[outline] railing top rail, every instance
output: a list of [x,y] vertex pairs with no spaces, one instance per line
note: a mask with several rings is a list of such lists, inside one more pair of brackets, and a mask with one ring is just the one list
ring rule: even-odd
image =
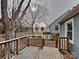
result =
[[27,38],[27,36],[23,36],[21,37],[15,38],[8,40],[0,42],[0,44],[3,44],[14,41],[24,38]]
[[68,39],[68,37],[59,37],[59,39]]

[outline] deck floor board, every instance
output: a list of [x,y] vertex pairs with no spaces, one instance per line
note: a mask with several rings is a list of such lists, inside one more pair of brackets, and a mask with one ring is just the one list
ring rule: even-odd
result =
[[15,55],[12,59],[64,59],[63,55],[59,52],[57,48],[49,47],[44,47],[43,49],[39,49],[38,47],[29,46],[31,47],[27,47],[20,52],[19,55]]

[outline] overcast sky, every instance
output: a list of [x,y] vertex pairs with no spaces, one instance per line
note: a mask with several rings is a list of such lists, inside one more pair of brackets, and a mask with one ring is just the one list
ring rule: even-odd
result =
[[[32,0],[33,3],[34,1],[40,4],[40,5],[47,7],[49,13],[49,15],[46,16],[46,19],[42,19],[41,22],[47,23],[46,24],[49,24],[52,23],[55,19],[57,19],[59,16],[62,15],[63,13],[66,12],[68,9],[71,9],[73,6],[77,5],[79,3],[79,0]],[[28,0],[25,0],[28,1]],[[8,0],[9,1],[9,0]],[[11,1],[11,0],[10,1]],[[1,11],[1,10],[0,11]]]
[[47,19],[41,20],[48,24],[52,22],[56,19],[62,14],[68,10],[68,9],[72,9],[71,8],[79,3],[79,0],[37,0],[39,4],[40,3],[42,5],[44,5],[48,8],[49,14],[47,17]]

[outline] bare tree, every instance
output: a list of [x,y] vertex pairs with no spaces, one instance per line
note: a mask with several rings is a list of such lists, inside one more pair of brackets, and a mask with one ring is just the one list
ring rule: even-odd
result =
[[[28,2],[25,8],[22,10],[23,4],[25,0],[21,0],[17,8],[15,10],[14,2],[16,1],[13,0],[13,4],[12,13],[11,12],[12,16],[10,19],[9,17],[8,13],[9,15],[8,11],[8,7],[9,7],[7,3],[10,1],[8,0],[1,0],[1,16],[2,16],[0,20],[2,22],[5,29],[5,40],[8,40],[13,38],[17,35],[15,35],[15,30],[16,32],[17,27],[19,27],[24,16],[25,15],[28,8],[30,6],[31,0],[28,0]],[[6,55],[10,55],[8,54],[10,50],[11,53],[12,51],[12,46],[14,45],[10,44],[8,45],[6,44],[3,51],[4,59],[6,59]],[[20,0],[18,0],[18,1],[19,1]]]
[[[12,12],[12,18],[9,18],[7,10],[8,6],[7,7],[7,2],[10,2],[7,0],[1,0],[1,10],[2,18],[0,20],[3,24],[5,29],[5,40],[7,40],[11,39],[15,37],[15,32],[17,28],[18,26],[19,28],[19,24],[20,25],[23,18],[26,13],[27,10],[30,5],[31,1],[32,0],[29,0],[27,5],[26,5],[25,9],[21,10],[22,7],[25,0],[21,0],[18,6],[18,8],[16,8],[16,11],[13,5]],[[13,2],[13,4],[14,4],[14,3]]]
[[33,5],[32,3],[26,12],[26,16],[25,14],[24,19],[23,21],[29,25],[31,29],[32,33],[33,31],[33,27],[36,22],[41,19],[43,19],[47,14],[48,16],[48,11],[46,7],[44,6],[39,5],[41,4],[33,3]]

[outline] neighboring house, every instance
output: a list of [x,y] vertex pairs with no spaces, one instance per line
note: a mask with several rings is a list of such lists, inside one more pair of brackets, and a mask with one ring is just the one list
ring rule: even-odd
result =
[[46,30],[46,24],[44,23],[35,23],[33,27],[34,32],[37,31],[41,32],[45,32]]
[[79,59],[79,3],[77,6],[73,7],[73,8],[69,13],[69,14],[62,18],[63,19],[59,22],[60,26],[60,36],[69,37],[70,37],[71,47],[70,45],[70,50],[72,54],[74,54],[77,59]]
[[39,27],[40,29],[39,23],[35,23],[33,27],[34,32],[39,31]]
[[66,12],[54,21],[50,24],[49,25],[47,28],[49,28],[49,31],[52,33],[60,33],[60,25],[58,24],[60,20],[61,21],[64,16],[68,14],[69,14],[70,10],[69,10]]
[[44,39],[52,39],[52,33],[48,32],[43,32],[43,35]]
[[33,35],[37,36],[41,36],[45,39],[52,39],[52,33],[48,32],[47,27],[46,29],[46,24],[42,22],[40,23],[35,23],[33,27],[34,33]]

